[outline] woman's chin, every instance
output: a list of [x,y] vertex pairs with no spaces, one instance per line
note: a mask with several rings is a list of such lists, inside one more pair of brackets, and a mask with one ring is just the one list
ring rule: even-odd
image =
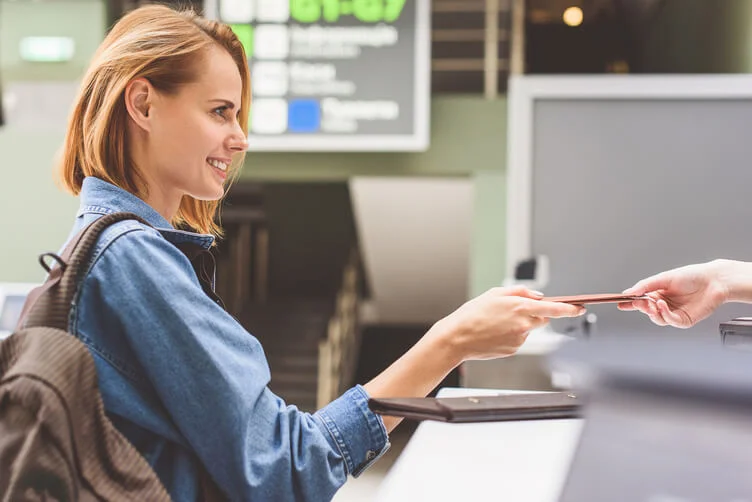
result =
[[192,197],[197,200],[204,201],[215,201],[221,199],[225,193],[225,189],[224,185],[218,185],[201,191],[188,194]]

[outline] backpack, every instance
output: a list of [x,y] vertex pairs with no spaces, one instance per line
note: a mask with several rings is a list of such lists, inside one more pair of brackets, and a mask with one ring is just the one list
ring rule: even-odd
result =
[[[124,220],[135,220],[148,225],[142,218],[130,213],[116,213],[101,217],[78,233],[60,256],[50,253],[42,254],[39,261],[49,274],[45,282],[29,294],[21,314],[17,330],[0,344],[0,501],[87,501],[111,500],[170,501],[170,496],[151,467],[135,448],[114,426],[106,416],[98,387],[94,361],[87,347],[67,330],[70,311],[75,294],[89,267],[96,242],[103,231],[111,225]],[[204,501],[225,499],[204,468],[201,482]],[[45,260],[54,260],[58,266],[50,267]]]

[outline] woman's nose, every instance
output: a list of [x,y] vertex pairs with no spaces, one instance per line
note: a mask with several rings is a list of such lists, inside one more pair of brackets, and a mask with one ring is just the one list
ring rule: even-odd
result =
[[247,150],[248,146],[248,142],[247,138],[245,134],[242,130],[238,124],[233,134],[228,140],[228,146],[230,150],[234,152],[238,152]]

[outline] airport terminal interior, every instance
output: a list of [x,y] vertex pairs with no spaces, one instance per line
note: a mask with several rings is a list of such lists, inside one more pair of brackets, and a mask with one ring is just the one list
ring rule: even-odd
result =
[[[253,355],[268,364],[269,384],[258,390],[309,426],[280,425],[274,434],[290,438],[292,452],[272,452],[301,464],[274,463],[276,488],[237,493],[190,439],[180,414],[163,394],[120,402],[105,383],[120,378],[134,389],[161,388],[158,380],[178,373],[141,371],[149,353],[164,347],[157,328],[140,342],[116,338],[127,322],[111,320],[114,354],[83,334],[90,290],[74,284],[60,329],[73,332],[95,358],[107,419],[134,444],[175,500],[204,500],[177,467],[170,472],[145,437],[159,437],[195,461],[228,500],[440,501],[581,502],[752,502],[752,291],[752,273],[741,272],[752,259],[752,0],[159,0],[0,0],[0,304],[0,500],[12,500],[10,479],[21,479],[7,425],[12,372],[4,361],[41,304],[33,290],[73,266],[58,256],[81,215],[101,211],[80,201],[103,156],[83,153],[98,137],[106,154],[121,133],[128,148],[150,134],[157,113],[139,115],[138,89],[159,87],[140,69],[110,93],[118,107],[106,120],[129,114],[127,133],[115,128],[103,137],[87,134],[108,96],[93,105],[75,137],[76,101],[96,91],[87,71],[104,60],[111,75],[119,71],[116,57],[97,49],[117,34],[117,22],[153,3],[189,10],[229,27],[242,52],[249,77],[248,97],[224,107],[238,113],[232,157],[242,159],[228,177],[229,160],[211,159],[203,167],[222,180],[212,227],[191,226],[198,220],[160,217],[191,261],[191,286],[211,299],[212,312],[259,344]],[[455,328],[453,344],[483,330],[502,333],[517,313],[527,323],[508,353],[473,353],[438,371],[442,354],[417,352],[442,329]],[[190,379],[230,377],[238,344],[230,337],[221,348],[198,341],[196,350],[216,351],[178,374]],[[492,293],[579,310],[577,315],[526,313],[500,302],[492,318],[475,319],[488,305],[474,301]],[[88,173],[81,196],[67,192],[56,172],[73,147]],[[207,281],[181,244],[221,226],[222,232],[203,255],[213,268]],[[270,453],[255,447],[247,457],[217,461],[251,477],[271,467]],[[127,188],[146,178],[126,172],[100,182],[146,207],[153,198]],[[117,301],[155,307],[143,318],[172,319],[157,300],[137,300],[139,289],[114,287],[135,295]],[[174,124],[174,143],[189,153],[203,130]],[[692,265],[653,289],[628,289],[644,279]],[[154,410],[172,432],[130,421]],[[361,401],[338,423],[345,397],[357,387]],[[385,434],[395,416],[403,419],[384,444],[354,434]],[[197,75],[209,83],[216,59],[203,61]],[[77,279],[96,273],[97,261],[89,259]],[[107,306],[109,284],[103,279],[96,289]],[[142,47],[157,46],[168,35],[156,33]],[[160,267],[141,247],[146,267]],[[689,286],[674,296],[681,275]],[[705,302],[700,316],[688,301]],[[176,306],[183,291],[165,295]],[[118,360],[138,359],[136,370]]]

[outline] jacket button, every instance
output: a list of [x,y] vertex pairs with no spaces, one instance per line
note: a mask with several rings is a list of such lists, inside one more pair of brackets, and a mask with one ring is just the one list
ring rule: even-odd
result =
[[366,461],[370,461],[374,459],[376,456],[376,452],[372,451],[373,450],[368,450],[366,454]]

